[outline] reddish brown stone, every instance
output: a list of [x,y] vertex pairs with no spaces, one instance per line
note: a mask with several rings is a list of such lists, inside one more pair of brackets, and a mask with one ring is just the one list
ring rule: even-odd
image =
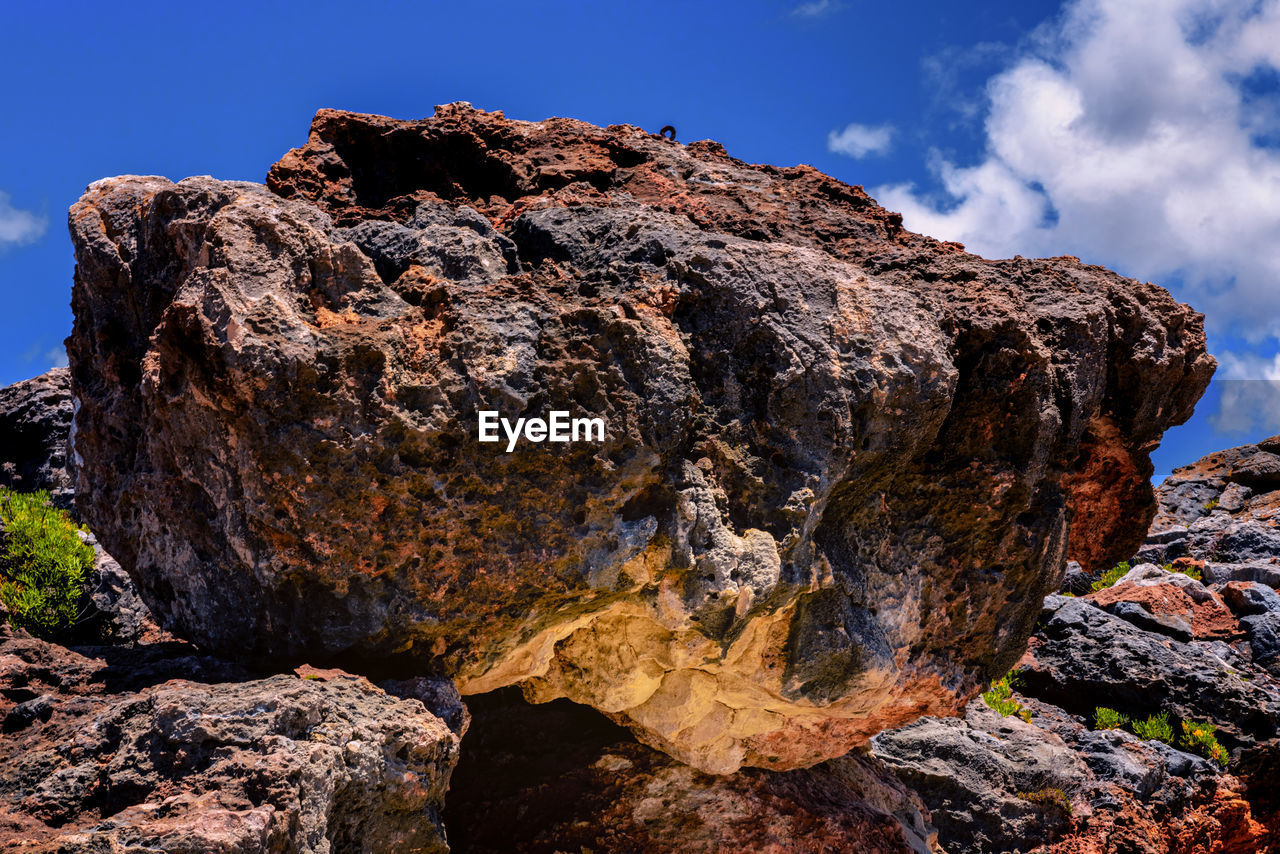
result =
[[[1200,316],[1159,288],[1068,259],[988,261],[902,229],[900,217],[812,167],[750,166],[710,142],[682,146],[629,126],[601,128],[563,118],[530,124],[452,104],[421,122],[321,111],[306,142],[273,168],[267,184],[129,177],[97,181],[70,213],[77,258],[71,355],[80,508],[169,629],[215,649],[262,662],[340,666],[382,676],[447,675],[468,695],[518,683],[539,700],[567,697],[623,720],[646,742],[706,771],[810,766],[924,714],[951,714],[1015,660],[1063,566],[1072,506],[1092,564],[1140,536],[1152,506],[1146,455],[1167,427],[1187,418],[1212,373]],[[479,411],[531,418],[558,409],[606,420],[605,442],[503,447],[476,441]]]
[[1208,592],[1208,599],[1198,602],[1181,589],[1171,584],[1147,584],[1121,583],[1090,594],[1086,597],[1104,608],[1119,602],[1130,602],[1140,605],[1150,614],[1181,619],[1190,627],[1194,637],[1201,640],[1236,639],[1243,636],[1238,621],[1216,593]]

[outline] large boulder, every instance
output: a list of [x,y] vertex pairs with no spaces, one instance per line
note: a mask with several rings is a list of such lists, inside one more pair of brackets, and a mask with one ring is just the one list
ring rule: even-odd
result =
[[[520,683],[533,700],[567,697],[605,711],[651,744],[705,771],[810,766],[924,714],[951,714],[1020,655],[1045,593],[1057,587],[1068,552],[1091,570],[1134,552],[1154,511],[1147,454],[1167,427],[1187,418],[1213,371],[1198,314],[1162,290],[1071,259],[988,261],[910,232],[864,193],[811,169],[745,165],[710,141],[683,146],[628,126],[600,128],[563,118],[528,124],[454,104],[419,122],[321,111],[306,143],[273,167],[267,184],[122,176],[93,184],[69,216],[77,260],[70,359],[78,407],[74,443],[81,512],[168,628],[219,651],[251,659],[324,661],[382,677],[450,675],[465,695]],[[549,418],[553,410],[603,421],[604,437],[584,431],[576,442],[479,441],[482,418]]]
[[66,454],[73,411],[69,372],[66,368],[56,368],[44,374],[0,389],[0,486],[24,492],[44,490],[49,492],[55,504],[70,509],[74,499],[74,490],[66,463]]

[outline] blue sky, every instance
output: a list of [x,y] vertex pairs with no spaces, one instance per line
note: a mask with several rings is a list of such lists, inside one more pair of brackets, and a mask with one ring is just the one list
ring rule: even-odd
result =
[[310,117],[323,106],[412,118],[429,115],[434,105],[462,99],[524,120],[566,115],[600,124],[676,125],[682,141],[713,137],[746,161],[811,165],[866,188],[906,216],[907,225],[991,255],[1073,254],[1163,284],[1210,315],[1211,349],[1225,361],[1222,376],[1255,381],[1212,392],[1191,425],[1173,432],[1156,457],[1158,473],[1210,450],[1280,431],[1280,398],[1265,391],[1280,382],[1280,109],[1280,0],[1113,0],[873,3],[866,0],[816,0],[812,2],[660,3],[408,3],[35,4],[6,8],[0,34],[0,72],[5,82],[0,157],[0,385],[40,373],[58,360],[72,321],[68,305],[73,261],[65,226],[66,209],[93,179],[124,173],[262,180],[272,161],[305,139]]

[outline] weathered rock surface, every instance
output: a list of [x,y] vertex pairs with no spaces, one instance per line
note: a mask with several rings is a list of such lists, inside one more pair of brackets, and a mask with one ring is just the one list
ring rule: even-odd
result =
[[323,681],[282,674],[262,679],[177,643],[67,649],[0,626],[0,832],[0,850],[79,852],[221,852],[239,854],[278,852],[447,852],[440,814],[450,771],[457,757],[458,737],[418,701],[393,698],[360,678],[347,675]]
[[[625,721],[645,742],[705,771],[810,766],[924,714],[950,714],[1018,657],[1046,592],[1056,588],[1068,551],[1089,569],[1133,553],[1153,512],[1147,453],[1167,426],[1185,420],[1213,370],[1198,314],[1160,290],[1069,259],[987,261],[909,232],[861,191],[809,169],[749,166],[708,142],[681,146],[624,125],[603,129],[564,119],[526,124],[454,104],[417,123],[322,110],[306,143],[272,168],[267,187],[208,179],[113,178],[95,183],[70,213],[77,260],[71,356],[81,511],[169,629],[213,648],[259,659],[322,660],[390,678],[429,671],[454,678],[465,695],[519,683],[536,700],[568,697]],[[606,421],[603,443],[478,443],[479,411],[529,418],[557,409]]]
[[452,780],[445,813],[453,854],[547,854],[588,851],[652,854],[751,852],[763,854],[815,854],[842,851],[891,854],[923,854],[940,851],[919,798],[873,758],[853,754],[806,769],[782,772],[747,769],[728,775],[705,775],[641,744],[594,711],[561,700],[530,707],[509,689],[471,700],[476,722],[463,740],[462,757]]
[[[1073,572],[1071,587],[1081,597],[1049,596],[1026,655],[1012,673],[1017,698],[1030,720],[1000,716],[977,699],[962,718],[926,718],[906,728],[882,733],[873,738],[874,754],[920,794],[930,812],[940,846],[948,852],[1033,851],[1079,854],[1108,852],[1253,854],[1280,846],[1280,592],[1280,550],[1276,536],[1280,491],[1264,475],[1277,442],[1269,440],[1258,445],[1224,451],[1177,470],[1157,491],[1161,509],[1132,569],[1109,588],[1087,592],[1099,573]],[[1096,730],[1092,718],[1100,705],[1140,720],[1161,712],[1170,715],[1174,744],[1142,740],[1126,729]],[[1183,721],[1212,723],[1230,755],[1226,769],[1189,753],[1179,738]]]
[[1240,781],[1197,757],[1156,741],[1144,742],[1124,730],[1092,731],[1081,719],[1051,705],[1023,697],[1030,713],[1030,722],[1016,716],[1002,717],[978,700],[969,706],[963,718],[926,718],[906,728],[879,734],[873,740],[873,754],[926,800],[941,848],[949,854],[988,854],[992,852],[1127,852],[1131,854],[1166,854],[1170,852],[1256,852],[1267,842],[1267,830],[1253,818]]
[[47,490],[57,506],[70,510],[74,501],[74,489],[66,464],[67,443],[73,412],[73,403],[68,369],[58,368],[36,377],[0,389],[0,485],[24,492]]

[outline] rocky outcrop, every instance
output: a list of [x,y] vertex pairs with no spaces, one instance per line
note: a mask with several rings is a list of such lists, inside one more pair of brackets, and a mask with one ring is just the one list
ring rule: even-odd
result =
[[315,852],[448,851],[440,815],[450,771],[457,757],[458,736],[418,701],[395,699],[359,677],[302,678],[291,673],[262,678],[176,643],[65,649],[0,625],[0,850],[35,852]]
[[[909,727],[875,736],[873,754],[923,797],[945,851],[1150,852],[1259,852],[1280,845],[1280,804],[1274,783],[1280,773],[1280,550],[1280,483],[1266,479],[1277,439],[1224,451],[1179,469],[1157,489],[1160,511],[1131,568],[1110,587],[1088,592],[1100,574],[1078,570],[1067,583],[1074,595],[1048,597],[1026,655],[1010,675],[1026,719],[1000,716],[981,701],[972,703],[963,719],[925,719]],[[1171,744],[1137,738],[1132,729],[1096,729],[1094,715],[1103,706],[1138,721],[1163,712],[1172,726]],[[1180,738],[1183,722],[1211,724],[1229,754],[1225,769],[1205,760]]]
[[705,775],[639,743],[595,711],[560,700],[532,707],[506,689],[471,700],[475,723],[463,740],[463,754],[452,780],[445,813],[453,854],[550,854],[567,851],[627,852],[633,854],[716,854],[729,851],[768,854],[809,854],[853,850],[870,854],[929,854],[941,851],[920,799],[874,758],[853,754],[806,769],[784,772],[745,769],[730,775]]
[[[884,728],[955,710],[1019,656],[1045,593],[1056,586],[1068,551],[1092,568],[1136,548],[1152,512],[1147,454],[1166,427],[1186,418],[1212,372],[1199,315],[1161,290],[1070,259],[987,261],[909,232],[862,192],[810,169],[748,166],[709,142],[681,146],[638,130],[557,119],[528,124],[455,104],[418,123],[322,110],[306,143],[273,167],[266,186],[207,179],[113,178],[94,183],[70,214],[77,261],[72,359],[80,510],[168,628],[217,650],[261,660],[322,660],[381,677],[446,674],[468,695],[518,683],[535,700],[567,697],[610,714],[651,744],[705,771],[800,767],[843,754]],[[602,441],[476,441],[482,410],[510,419],[546,417],[554,410],[604,421]]]
[[70,510],[74,500],[74,489],[66,464],[66,452],[73,410],[69,373],[66,368],[57,368],[35,378],[0,388],[0,486],[24,492],[47,490],[57,506]]
[[1023,695],[1028,721],[1016,715],[1002,717],[979,700],[971,704],[962,718],[926,718],[906,728],[874,737],[874,756],[927,801],[941,849],[951,854],[1017,852],[1165,854],[1169,852],[1256,852],[1266,848],[1268,830],[1254,818],[1241,781],[1200,758],[1158,741],[1144,741],[1123,730],[1093,730],[1080,717]]

